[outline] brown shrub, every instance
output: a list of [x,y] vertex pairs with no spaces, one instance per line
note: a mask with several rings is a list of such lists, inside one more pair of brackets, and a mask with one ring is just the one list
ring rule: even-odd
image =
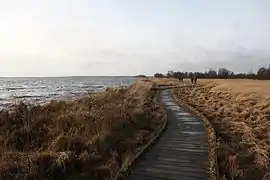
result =
[[52,101],[46,105],[42,106],[27,105],[22,103],[15,106],[11,109],[0,111],[0,138],[1,146],[0,179],[91,179],[95,180],[110,178],[115,175],[119,168],[131,157],[138,151],[139,147],[146,143],[154,134],[164,120],[164,114],[155,100],[155,91],[150,90],[152,84],[145,82],[139,82],[126,89],[108,89],[103,92],[95,94],[89,94],[80,99],[69,102],[61,101]]

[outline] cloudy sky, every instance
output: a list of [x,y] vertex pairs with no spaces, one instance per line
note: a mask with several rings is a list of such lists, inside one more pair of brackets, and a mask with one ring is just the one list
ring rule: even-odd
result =
[[270,61],[270,0],[264,0],[135,0],[20,0],[0,0],[0,76],[57,76],[80,75],[123,75],[152,74],[157,71],[164,72],[168,70],[203,71],[209,68],[226,67],[236,71],[241,71],[245,72],[251,70],[256,71],[258,67],[268,65]]

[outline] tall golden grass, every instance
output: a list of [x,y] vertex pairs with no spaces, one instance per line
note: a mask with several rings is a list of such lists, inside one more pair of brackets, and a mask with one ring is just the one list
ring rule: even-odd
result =
[[89,94],[80,99],[68,102],[62,101],[52,101],[46,105],[41,106],[27,105],[22,103],[13,107],[12,109],[4,110],[0,112],[0,150],[1,154],[0,165],[0,179],[24,179],[28,180],[41,179],[87,179],[96,180],[111,179],[126,162],[139,151],[140,147],[149,141],[155,134],[165,119],[164,113],[156,101],[156,93],[152,88],[152,83],[148,82],[139,82],[126,89],[108,89],[103,92],[95,94]]
[[268,177],[270,152],[270,81],[242,80],[199,80],[202,86],[193,86],[180,88],[174,90],[175,96],[181,101],[190,105],[204,115],[212,124],[218,137],[219,142],[218,151],[218,155],[220,174],[229,179],[258,180]]

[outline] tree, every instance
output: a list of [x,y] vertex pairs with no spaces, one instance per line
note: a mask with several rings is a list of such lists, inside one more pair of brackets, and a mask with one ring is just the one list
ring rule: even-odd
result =
[[270,63],[267,69],[267,76],[270,76]]
[[184,75],[182,72],[178,71],[179,72],[174,72],[173,75],[174,78],[183,78],[183,74]]
[[207,75],[210,77],[216,77],[217,75],[217,71],[212,69],[213,68],[210,68]]
[[157,73],[153,76],[157,78],[161,78],[166,77],[161,73]]
[[257,74],[258,76],[263,77],[261,76],[266,76],[267,74],[267,69],[265,67],[261,67],[258,71]]
[[259,70],[257,72],[257,77],[260,79],[270,79],[270,64],[268,68],[263,67],[259,68]]
[[227,78],[232,75],[232,72],[225,68],[220,68],[218,71],[218,76],[222,77],[223,78]]
[[169,70],[167,74],[167,76],[168,78],[173,77],[173,73],[175,73],[171,70]]

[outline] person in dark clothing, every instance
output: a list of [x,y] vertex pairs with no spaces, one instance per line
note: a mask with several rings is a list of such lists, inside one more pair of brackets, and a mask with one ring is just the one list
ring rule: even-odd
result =
[[197,84],[197,76],[195,76],[194,79],[194,83]]
[[178,78],[180,82],[183,82],[183,78],[181,77]]
[[192,75],[191,80],[192,85],[193,84],[194,78]]

